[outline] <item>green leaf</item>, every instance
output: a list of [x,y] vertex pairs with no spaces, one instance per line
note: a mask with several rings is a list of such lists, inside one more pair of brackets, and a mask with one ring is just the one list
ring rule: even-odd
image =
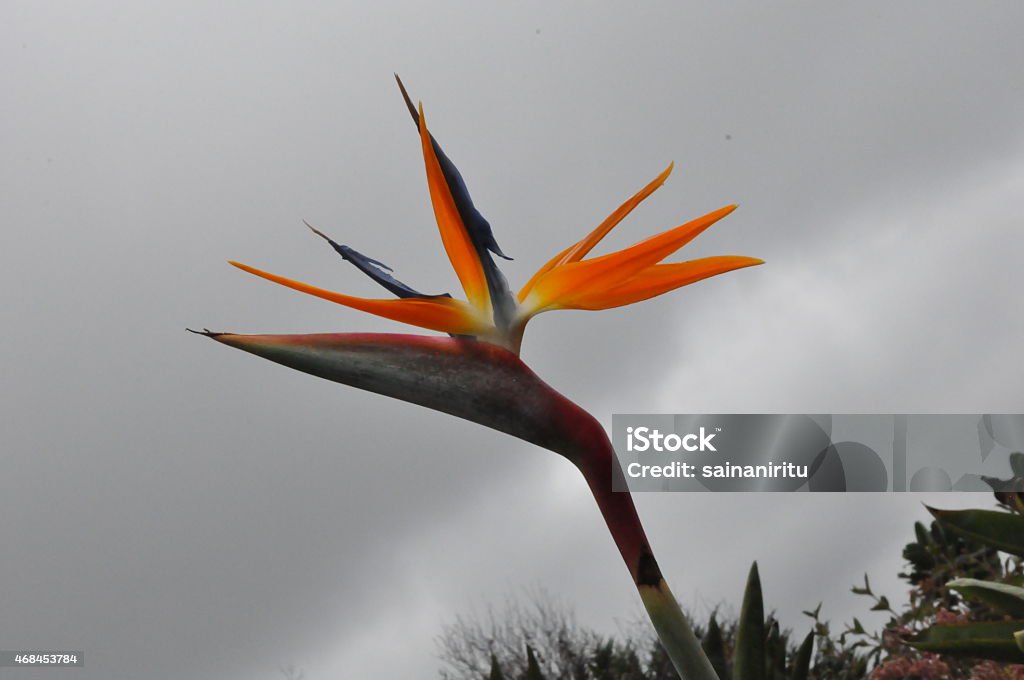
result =
[[1024,618],[1024,588],[1003,583],[967,578],[961,578],[947,582],[947,587],[956,590],[966,597],[979,600],[1005,613],[1018,618]]
[[765,680],[765,620],[762,593],[757,564],[753,562],[749,573],[736,634],[733,673],[733,680]]
[[790,680],[806,680],[808,675],[812,656],[814,637],[814,631],[808,633],[799,648],[794,658],[791,673]]
[[925,546],[931,543],[931,537],[926,527],[920,522],[915,522],[914,528],[917,541],[920,545]]
[[929,512],[943,525],[959,535],[985,543],[1001,551],[1024,557],[1024,517],[1005,512],[975,509],[965,510],[941,510],[928,507]]
[[540,668],[534,652],[531,646],[527,645],[527,656],[528,664],[526,676],[526,680],[545,680]]
[[766,625],[767,632],[765,643],[765,679],[772,680],[779,678],[784,678],[786,673],[787,638],[782,635],[778,621],[769,615]]
[[1018,452],[1010,453],[1009,462],[1014,476],[1019,477],[1024,477],[1024,453]]
[[712,614],[709,622],[707,631],[702,641],[702,646],[712,665],[719,678],[728,678],[725,646],[721,629],[717,621],[715,614]]
[[804,610],[802,613],[807,616],[817,621],[822,605],[820,601],[818,605],[813,611]]
[[1019,664],[1024,662],[1024,652],[1019,648],[1014,635],[1024,628],[1024,620],[1013,621],[936,625],[908,639],[907,644],[920,650],[961,657],[983,658],[1001,662]]
[[890,604],[885,595],[880,596],[876,604],[872,608],[871,606],[871,611],[889,611],[891,608]]
[[873,595],[870,585],[867,574],[865,572],[864,579],[864,587],[859,587],[855,586],[850,589],[854,594],[865,595]]
[[488,680],[505,680],[496,655],[492,653],[491,656],[491,666]]

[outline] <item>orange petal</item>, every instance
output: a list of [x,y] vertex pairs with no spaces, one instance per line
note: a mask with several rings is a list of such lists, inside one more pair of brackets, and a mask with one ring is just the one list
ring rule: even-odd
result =
[[538,270],[527,282],[521,289],[518,294],[518,299],[521,303],[533,288],[538,280],[556,266],[557,266],[564,256],[568,254],[578,243],[568,247],[556,255]]
[[672,171],[675,163],[670,163],[665,170],[638,192],[620,206],[610,215],[592,232],[586,237],[575,245],[561,260],[558,264],[579,261],[587,254],[623,219],[644,200],[656,190],[662,186]]
[[611,214],[593,231],[583,239],[558,254],[537,271],[520,291],[519,296],[520,301],[524,299],[540,277],[556,266],[580,260],[623,219],[644,200],[648,197],[664,183],[674,167],[674,163],[670,163],[666,169],[642,189],[621,205]]
[[645,269],[659,262],[686,244],[710,226],[732,212],[738,206],[730,205],[640,242],[626,249],[593,259],[569,263],[556,267],[539,279],[530,293],[528,306],[537,312],[547,308],[562,307],[572,307],[575,297],[597,294],[608,290],[626,281]]
[[598,310],[613,308],[649,299],[686,285],[723,273],[764,263],[761,259],[739,256],[715,256],[678,263],[654,265],[642,271],[632,278],[608,290],[575,297],[570,307],[575,309]]
[[461,217],[434,150],[423,113],[422,105],[419,107],[419,128],[431,201],[444,247],[470,303],[482,310],[490,310],[490,299],[483,267]]
[[349,296],[313,286],[263,271],[231,260],[232,265],[247,272],[284,286],[352,308],[424,328],[448,333],[464,335],[476,335],[488,329],[487,324],[483,323],[465,302],[445,297],[424,299],[416,298],[378,300]]

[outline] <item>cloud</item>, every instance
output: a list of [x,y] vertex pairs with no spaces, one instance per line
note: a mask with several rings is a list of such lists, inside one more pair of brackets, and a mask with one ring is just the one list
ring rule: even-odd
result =
[[[601,627],[638,611],[632,587],[577,472],[557,457],[449,418],[286,371],[189,336],[180,329],[191,324],[243,331],[397,330],[395,325],[251,280],[222,263],[229,256],[360,295],[371,288],[300,225],[303,218],[389,264],[422,289],[457,290],[433,228],[414,132],[390,78],[400,71],[510,254],[509,280],[522,281],[675,158],[675,177],[609,237],[615,248],[737,199],[742,208],[688,249],[687,256],[729,252],[764,257],[767,263],[628,310],[542,316],[528,330],[523,356],[547,381],[603,418],[627,411],[1019,411],[1021,317],[1015,275],[1021,244],[1021,91],[1007,80],[1023,63],[1017,6],[790,7],[653,5],[353,6],[314,2],[272,8],[126,8],[95,1],[48,12],[31,3],[11,4],[2,27],[5,156],[0,163],[0,201],[7,224],[0,237],[3,409],[0,534],[9,555],[0,570],[5,645],[82,647],[88,659],[82,678],[271,677],[282,662],[335,672],[377,667],[403,678],[434,664],[432,638],[454,614],[539,582],[567,595],[585,622]],[[918,511],[913,498],[817,500],[646,495],[637,502],[677,593],[690,603],[736,597],[750,557],[764,559],[768,599],[805,606],[800,583],[845,589],[849,573],[891,563]],[[782,529],[800,533],[799,547],[771,543]],[[857,543],[835,546],[836,526],[855,532]]]
[[766,265],[744,279],[725,282],[729,299],[743,301],[726,306],[702,301],[691,315],[700,322],[679,331],[685,347],[671,377],[662,386],[661,398],[666,407],[680,403],[684,387],[699,391],[701,408],[713,410],[721,407],[754,412],[767,406],[785,412],[891,412],[898,413],[1019,411],[1024,401],[1016,387],[1024,376],[1015,339],[1024,333],[1024,316],[1013,311],[1017,288],[1013,273],[1024,244],[1020,200],[1024,186],[1024,166],[1017,163],[964,169],[932,195],[922,195],[895,210],[867,203],[820,226],[832,237],[810,249],[797,237],[780,237]]

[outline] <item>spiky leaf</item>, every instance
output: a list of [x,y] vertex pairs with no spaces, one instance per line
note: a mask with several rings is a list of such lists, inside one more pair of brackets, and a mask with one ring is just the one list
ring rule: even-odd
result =
[[810,631],[806,636],[800,646],[794,658],[791,670],[790,680],[806,680],[808,676],[812,656],[814,637],[814,632]]
[[525,680],[545,680],[534,652],[531,646],[527,645],[527,656],[528,666]]
[[762,593],[757,564],[753,562],[749,573],[736,634],[733,671],[733,680],[764,680],[765,668],[765,620]]
[[504,675],[502,671],[496,655],[492,653],[491,656],[491,665],[488,680],[505,680]]
[[721,629],[717,621],[717,616],[713,613],[710,619],[707,631],[702,640],[702,646],[712,665],[719,678],[728,678],[725,645]]

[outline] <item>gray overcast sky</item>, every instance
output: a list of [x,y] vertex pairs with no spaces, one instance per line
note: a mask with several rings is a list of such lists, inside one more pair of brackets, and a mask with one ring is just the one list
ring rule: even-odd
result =
[[[0,648],[82,648],[89,659],[80,679],[276,678],[279,664],[296,663],[312,678],[433,677],[436,636],[446,621],[538,585],[562,594],[584,622],[606,631],[640,614],[639,602],[583,482],[564,460],[468,423],[301,375],[183,333],[186,325],[245,332],[400,331],[403,327],[273,286],[228,267],[228,257],[357,295],[375,289],[301,226],[302,218],[392,266],[410,283],[427,290],[456,290],[430,211],[416,136],[390,75],[400,72],[514,260],[504,270],[517,284],[675,159],[675,175],[608,240],[619,247],[730,202],[742,207],[687,249],[687,256],[730,253],[763,257],[769,264],[707,281],[643,305],[602,313],[544,314],[527,331],[523,357],[541,376],[609,424],[613,412],[1022,412],[1020,265],[1024,227],[1024,5],[1018,2],[928,3],[464,3],[6,3],[0,4],[0,137],[0,273],[3,327]],[[767,598],[791,624],[819,600],[836,620],[867,608],[845,592],[867,570],[896,599],[899,552],[922,513],[921,496],[646,495],[637,502],[670,584],[691,608],[737,602],[750,560],[760,559]],[[932,502],[967,505],[984,499],[948,496]]]

